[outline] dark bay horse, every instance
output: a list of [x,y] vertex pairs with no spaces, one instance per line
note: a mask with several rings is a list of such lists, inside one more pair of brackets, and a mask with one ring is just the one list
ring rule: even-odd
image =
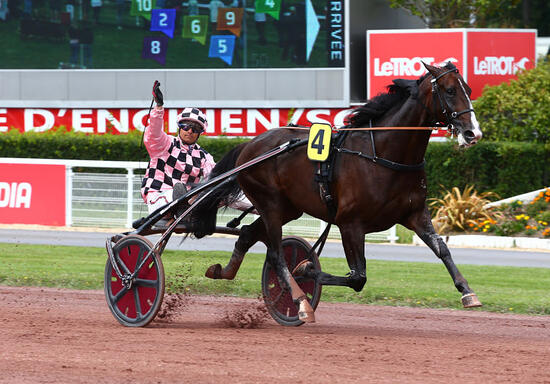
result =
[[[433,227],[426,203],[426,177],[423,167],[424,157],[430,136],[431,130],[370,130],[350,129],[336,154],[330,191],[336,209],[330,210],[320,194],[319,186],[314,177],[318,165],[306,157],[306,146],[299,147],[239,173],[235,182],[220,189],[207,205],[199,209],[196,216],[211,222],[219,205],[230,201],[242,190],[259,212],[260,218],[250,225],[243,227],[228,265],[223,268],[219,264],[213,265],[206,272],[206,277],[233,279],[248,249],[259,240],[267,245],[267,260],[276,271],[283,287],[287,287],[298,306],[299,319],[305,322],[314,322],[314,313],[305,296],[295,281],[282,256],[282,226],[305,213],[338,225],[350,273],[341,277],[314,270],[305,265],[295,272],[316,279],[320,284],[347,286],[359,292],[366,284],[365,234],[385,230],[398,223],[414,231],[443,262],[461,296],[464,308],[482,305],[454,263],[448,248]],[[348,128],[373,127],[431,127],[442,121],[457,135],[459,144],[466,147],[475,144],[482,136],[469,96],[471,90],[453,65],[449,63],[444,67],[425,66],[428,72],[417,80],[395,80],[386,93],[373,98],[350,114]],[[215,167],[210,177],[214,177],[260,155],[294,138],[306,138],[307,132],[284,127],[271,130],[231,150]]]

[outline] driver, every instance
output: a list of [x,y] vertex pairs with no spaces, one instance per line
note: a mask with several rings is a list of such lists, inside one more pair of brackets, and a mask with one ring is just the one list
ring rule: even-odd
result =
[[192,186],[208,176],[215,164],[213,157],[196,143],[199,137],[209,126],[205,114],[197,108],[186,108],[177,117],[178,132],[176,136],[169,135],[163,131],[164,124],[163,119],[164,112],[163,103],[163,95],[160,89],[160,83],[155,81],[152,92],[156,106],[151,112],[149,125],[145,128],[144,143],[150,158],[147,170],[142,182],[141,193],[150,213],[185,194]]

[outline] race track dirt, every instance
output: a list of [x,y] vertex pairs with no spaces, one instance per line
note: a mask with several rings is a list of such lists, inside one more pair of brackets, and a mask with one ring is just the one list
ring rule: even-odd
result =
[[145,328],[127,328],[119,325],[108,309],[102,291],[77,291],[42,288],[22,288],[0,287],[0,383],[329,383],[333,384],[344,383],[550,383],[550,317],[538,317],[489,313],[481,311],[458,311],[320,303],[317,313],[317,323],[294,328],[282,327],[270,319],[254,328],[237,328],[227,320],[239,313],[252,313],[259,304],[258,300],[221,297],[191,296],[174,314]]

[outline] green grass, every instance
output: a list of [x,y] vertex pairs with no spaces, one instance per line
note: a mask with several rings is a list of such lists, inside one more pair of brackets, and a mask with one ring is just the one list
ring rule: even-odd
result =
[[[367,260],[368,283],[360,294],[343,287],[323,287],[322,302],[336,301],[369,304],[461,309],[460,296],[442,264],[374,261]],[[12,244],[1,244],[0,285],[19,286],[41,286],[80,289],[102,289],[106,252],[101,248]],[[485,306],[481,310],[507,313],[550,314],[550,295],[547,288],[550,284],[550,269],[460,265],[460,269]],[[165,251],[162,258],[166,272],[167,292],[178,292],[184,290],[196,294],[212,294],[257,297],[261,291],[261,273],[264,255],[248,254],[235,280],[231,281],[210,280],[204,277],[205,268],[214,263],[225,264],[230,256],[229,252],[211,252]],[[321,258],[323,271],[344,276],[348,271],[345,259]]]

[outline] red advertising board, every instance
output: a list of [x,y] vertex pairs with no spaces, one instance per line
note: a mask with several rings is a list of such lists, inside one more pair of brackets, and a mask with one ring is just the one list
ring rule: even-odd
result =
[[516,73],[520,70],[530,69],[534,67],[536,55],[536,33],[531,32],[502,30],[489,32],[476,30],[467,32],[468,82],[472,89],[472,98],[474,99],[481,95],[484,85],[496,85],[515,77]]
[[368,98],[372,98],[378,94],[386,91],[386,87],[392,83],[392,79],[400,78],[409,79],[417,79],[426,72],[422,62],[432,65],[440,65],[449,61],[453,62],[462,73],[463,71],[463,35],[460,31],[452,32],[435,32],[426,30],[418,31],[402,31],[388,31],[384,33],[376,33],[379,31],[369,31],[367,42],[368,61],[367,66],[368,90]]
[[[138,109],[115,108],[105,109],[11,108],[0,108],[0,132],[4,132],[14,129],[24,132],[44,132],[62,126],[75,131],[91,134],[123,134],[137,130],[142,131],[147,122],[148,108]],[[282,126],[291,123],[309,126],[312,122],[327,123],[339,126],[344,125],[345,118],[353,108],[343,109],[307,109],[303,108],[287,109],[257,109],[253,108],[233,109],[216,108],[218,109],[203,109],[208,119],[208,128],[205,134],[209,136],[256,136],[270,129]],[[164,118],[167,133],[177,133],[176,115],[183,109],[165,109]]]
[[[66,109],[46,108],[42,109],[28,108],[0,108],[0,132],[6,132],[10,130],[18,130],[22,132],[46,132],[56,127],[64,126],[77,132],[82,132],[90,134],[126,134],[132,131],[142,131],[147,119],[148,109]],[[268,130],[292,123],[300,125],[309,126],[313,123],[327,123],[336,126],[344,126],[346,117],[354,108],[342,109],[309,109],[305,108],[287,109],[264,109],[204,109],[209,123],[206,136],[256,136]],[[176,117],[181,109],[166,109],[164,114],[165,130],[173,135],[177,132]],[[443,136],[443,132],[433,134],[435,136]]]
[[383,30],[367,31],[367,97],[371,98],[384,91],[394,78],[417,79],[426,72],[421,61],[434,65],[442,65],[449,61],[454,63],[473,90],[472,99],[478,98],[485,85],[495,85],[516,77],[517,70],[531,68],[535,65],[536,30],[462,29],[427,29],[425,30]]
[[0,224],[35,224],[61,226],[65,225],[66,196],[65,183],[65,166],[61,165],[26,164],[9,164],[1,163],[0,168]]

